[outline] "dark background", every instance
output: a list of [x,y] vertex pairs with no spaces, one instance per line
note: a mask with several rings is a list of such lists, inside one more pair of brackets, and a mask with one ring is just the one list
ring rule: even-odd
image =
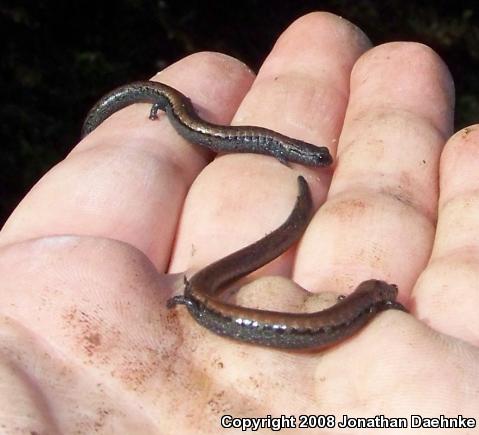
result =
[[239,58],[256,71],[279,35],[294,19],[308,12],[322,10],[333,12],[353,22],[364,30],[375,44],[397,40],[419,41],[429,45],[441,55],[452,71],[457,90],[456,129],[477,122],[479,109],[479,1],[429,1],[415,2],[404,0],[315,1],[301,0],[280,1],[258,0],[226,1],[160,0],[118,0],[113,3],[98,1],[0,1],[0,40],[3,46],[0,52],[0,102],[0,226],[22,197],[46,170],[64,157],[78,139],[83,117],[98,97],[120,84],[149,77],[165,66],[190,53],[203,50],[220,51]]

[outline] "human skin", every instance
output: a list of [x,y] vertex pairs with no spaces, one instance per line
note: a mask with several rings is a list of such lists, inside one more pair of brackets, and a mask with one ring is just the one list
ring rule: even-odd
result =
[[[479,128],[469,127],[452,136],[454,97],[453,82],[445,65],[430,48],[414,43],[391,43],[372,48],[361,30],[333,14],[312,13],[297,20],[282,34],[256,77],[238,60],[214,53],[200,53],[185,58],[153,77],[188,94],[206,119],[219,123],[261,125],[310,142],[328,146],[335,157],[335,167],[316,169],[293,165],[286,167],[270,157],[249,154],[217,156],[209,165],[210,153],[179,138],[164,116],[155,122],[148,120],[149,106],[138,103],[109,118],[38,182],[16,209],[0,233],[0,326],[0,420],[3,433],[74,433],[221,434],[220,417],[225,414],[240,417],[321,414],[400,417],[479,416],[479,290]],[[195,324],[183,307],[167,310],[165,300],[181,291],[182,277],[258,239],[281,224],[295,203],[298,173],[307,178],[315,201],[316,212],[299,246],[253,274],[249,283],[236,294],[236,302],[250,306],[285,311],[320,309],[371,277],[398,284],[401,300],[411,312],[384,311],[352,338],[319,353],[288,352],[243,344],[217,336]],[[314,293],[326,292],[317,297],[305,298],[298,285]]]

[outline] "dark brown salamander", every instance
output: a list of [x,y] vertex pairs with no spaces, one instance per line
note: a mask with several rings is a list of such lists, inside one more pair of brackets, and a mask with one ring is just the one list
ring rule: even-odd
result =
[[153,104],[150,113],[150,119],[156,119],[158,110],[165,111],[171,123],[180,135],[190,142],[202,145],[216,152],[252,153],[269,155],[273,156],[283,163],[289,162],[298,163],[310,166],[326,166],[332,164],[332,158],[329,152],[328,148],[315,146],[306,142],[291,138],[268,129],[255,126],[225,126],[212,124],[200,118],[196,112],[190,99],[177,90],[162,83],[151,81],[140,81],[119,87],[100,99],[89,112],[84,122],[82,130],[82,137],[87,135],[106,119],[119,110],[134,103],[148,102]]
[[311,218],[312,204],[309,188],[304,178],[298,176],[299,193],[293,210],[285,222],[274,231],[258,241],[204,268],[194,275],[189,281],[185,279],[184,295],[174,297],[168,300],[167,305],[170,309],[178,304],[184,304],[193,318],[200,324],[216,334],[259,345],[291,349],[321,349],[349,337],[362,327],[379,312],[389,309],[407,310],[396,299],[398,291],[396,286],[379,280],[368,280],[363,282],[348,296],[341,299],[332,307],[315,313],[290,313],[261,310],[243,307],[222,302],[218,297],[228,284],[263,266],[287,250],[300,237]]
[[[311,348],[320,349],[350,336],[368,322],[376,313],[391,308],[405,310],[403,306],[395,301],[397,294],[397,287],[378,280],[371,280],[361,283],[354,292],[330,308],[316,313],[286,313],[246,308],[222,302],[218,297],[227,285],[266,264],[287,250],[301,236],[311,217],[312,204],[308,185],[303,177],[298,177],[299,195],[292,213],[280,227],[259,241],[208,266],[193,276],[190,281],[185,280],[184,295],[172,298],[167,302],[170,308],[178,304],[185,304],[196,321],[217,334],[260,345],[282,348]],[[86,136],[107,118],[117,111],[129,105],[140,102],[149,102],[153,104],[150,113],[150,119],[156,119],[158,110],[163,110],[178,133],[186,139],[217,152],[247,152],[271,155],[283,163],[292,162],[313,166],[327,166],[333,162],[328,149],[291,138],[261,127],[239,126],[224,126],[208,123],[199,117],[189,99],[177,90],[159,82],[147,81],[133,83],[118,88],[103,97],[90,111],[86,118],[81,135]]]

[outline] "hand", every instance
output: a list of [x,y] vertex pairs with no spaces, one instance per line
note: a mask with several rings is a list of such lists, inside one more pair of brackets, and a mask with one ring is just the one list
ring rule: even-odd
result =
[[[289,168],[268,157],[250,154],[221,156],[205,167],[210,156],[202,149],[179,138],[164,116],[158,121],[148,121],[149,106],[137,104],[123,110],[106,121],[38,182],[11,216],[0,234],[2,354],[0,358],[2,426],[5,432],[70,433],[153,433],[212,434],[221,432],[220,418],[227,414],[237,417],[296,416],[296,428],[301,414],[335,414],[337,426],[345,414],[359,417],[462,416],[479,418],[477,282],[478,219],[479,161],[477,128],[466,129],[451,138],[453,114],[453,84],[446,67],[428,47],[412,43],[385,44],[370,50],[365,34],[344,20],[330,14],[316,13],[301,17],[281,36],[256,78],[242,63],[220,54],[201,53],[187,57],[155,76],[189,95],[204,117],[219,124],[250,124],[264,126],[337,151],[333,179],[331,169]],[[242,344],[215,335],[193,322],[183,306],[167,311],[165,300],[181,288],[182,271],[197,269],[262,237],[281,223],[294,205],[298,172],[307,177],[318,209],[295,255],[291,251],[254,275],[290,275],[299,285],[313,292],[346,293],[367,278],[378,278],[399,285],[401,301],[411,309],[411,315],[392,310],[380,314],[354,337],[320,353],[291,353]],[[238,301],[291,312],[298,303],[296,285],[281,278],[264,278],[239,291]]]

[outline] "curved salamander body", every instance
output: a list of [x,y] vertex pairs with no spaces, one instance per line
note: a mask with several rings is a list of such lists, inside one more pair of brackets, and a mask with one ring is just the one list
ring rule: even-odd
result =
[[287,220],[277,229],[258,241],[210,265],[196,273],[185,285],[184,295],[171,298],[166,305],[170,308],[178,304],[186,305],[191,316],[200,324],[216,334],[259,345],[281,348],[298,349],[320,349],[351,336],[379,312],[389,309],[407,310],[396,301],[398,291],[396,286],[379,280],[368,280],[360,284],[355,291],[330,308],[314,313],[288,313],[254,309],[238,306],[221,301],[218,297],[227,284],[246,275],[271,261],[289,248],[301,235],[310,220],[312,204],[308,186],[303,177],[298,177],[299,193],[295,206]]
[[[216,334],[255,344],[280,348],[300,349],[309,348],[320,349],[352,335],[379,312],[390,308],[404,310],[403,306],[395,301],[397,294],[397,287],[378,280],[371,280],[361,283],[353,293],[341,300],[334,306],[316,313],[285,313],[241,307],[221,301],[219,296],[226,285],[261,267],[280,255],[299,239],[311,217],[312,203],[308,185],[303,177],[298,177],[299,193],[296,203],[289,217],[280,227],[262,239],[208,266],[193,276],[185,285],[184,295],[171,298],[167,304],[170,308],[178,304],[185,304],[189,312],[196,321]],[[129,84],[118,88],[101,98],[89,112],[83,125],[82,136],[86,136],[115,112],[134,103],[145,102],[152,103],[149,119],[156,119],[158,110],[165,111],[176,131],[188,141],[199,144],[217,152],[244,152],[264,154],[273,156],[283,163],[293,162],[311,166],[327,166],[333,162],[328,149],[285,136],[265,128],[249,126],[225,126],[212,124],[200,118],[189,99],[179,91],[162,83],[151,81],[144,81]]]
[[290,162],[298,163],[310,166],[326,166],[332,164],[332,158],[329,152],[328,148],[315,146],[306,142],[294,139],[265,128],[254,126],[223,126],[210,123],[200,118],[196,112],[190,99],[177,90],[160,82],[148,81],[140,81],[119,87],[100,99],[89,112],[84,122],[82,130],[82,137],[87,135],[112,114],[125,107],[135,103],[148,102],[153,104],[150,113],[150,119],[156,119],[158,110],[165,111],[171,123],[178,133],[188,141],[204,146],[216,152],[234,152],[264,154],[273,156],[283,163]]

